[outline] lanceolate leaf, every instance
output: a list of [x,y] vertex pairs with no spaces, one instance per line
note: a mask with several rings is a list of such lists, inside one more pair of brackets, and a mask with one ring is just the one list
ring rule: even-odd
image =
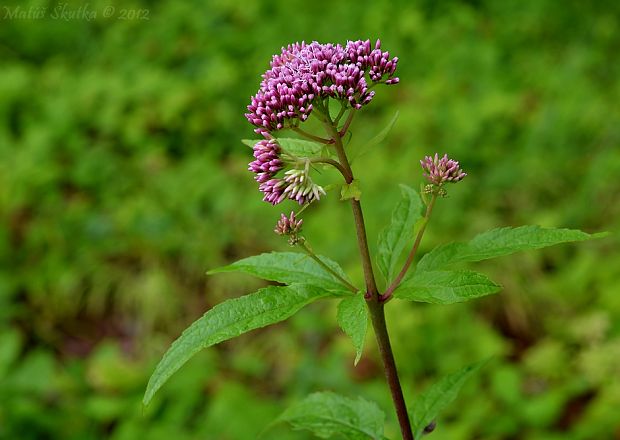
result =
[[482,274],[471,271],[464,270],[460,271],[416,271],[413,276],[403,282],[394,292],[395,298],[414,301],[441,304],[449,304],[461,302],[495,293],[501,290],[501,286],[495,283]]
[[300,158],[305,157],[315,157],[320,156],[325,145],[318,143],[306,140],[291,138],[278,138],[277,141],[284,151]]
[[411,414],[412,424],[415,439],[420,439],[424,428],[434,421],[441,411],[454,401],[466,380],[482,366],[486,361],[466,367],[453,374],[447,376],[431,386],[427,391],[419,396],[414,402]]
[[[244,272],[268,280],[288,284],[298,283],[311,285],[332,291],[345,291],[350,294],[348,288],[336,277],[320,265],[306,254],[290,252],[272,252],[246,258],[226,266],[209,271],[208,274],[227,272]],[[342,277],[348,281],[347,277],[337,263],[325,257],[319,256],[322,261]]]
[[[282,148],[286,152],[300,158],[305,157],[315,157],[320,156],[325,146],[326,145],[314,142],[295,138],[278,138],[277,141]],[[251,148],[253,148],[256,143],[260,141],[260,139],[244,139],[240,141]]]
[[421,213],[423,205],[421,199],[415,191],[406,185],[401,185],[402,198],[396,206],[392,214],[391,224],[380,233],[378,241],[378,251],[377,260],[378,266],[387,281],[391,281],[396,274],[399,258],[405,248],[412,245],[412,241],[415,223],[422,217]]
[[368,325],[368,309],[363,294],[359,293],[355,295],[344,299],[338,305],[337,319],[340,326],[345,333],[352,339],[356,352],[356,356],[354,364],[357,364],[362,355],[363,347]]
[[273,286],[262,289],[255,293],[238,298],[229,300],[214,307],[191,325],[182,334],[171,346],[157,366],[149,381],[143,401],[147,405],[156,392],[169,378],[175,372],[196,353],[202,349],[235,337],[251,330],[266,326],[286,319],[295,313],[301,308],[317,299],[329,295],[326,291],[317,287],[301,285],[293,286]]
[[256,143],[260,141],[257,139],[242,139],[241,142],[245,145],[251,148],[253,148]]
[[310,431],[320,438],[328,438],[339,433],[340,437],[351,440],[384,440],[383,435],[385,416],[375,403],[360,398],[356,400],[344,397],[331,392],[321,392],[312,394],[300,402],[285,411],[278,420],[287,422],[296,430],[306,430]]
[[544,228],[537,226],[522,226],[515,228],[510,227],[494,229],[483,233],[466,243],[452,243],[438,247],[424,256],[418,264],[418,270],[428,270],[439,269],[455,263],[478,261],[507,255],[524,250],[541,248],[567,242],[586,240],[603,236],[605,234],[590,234],[577,230]]
[[363,146],[358,149],[358,152],[355,156],[351,161],[353,163],[356,159],[365,154],[373,148],[383,142],[387,136],[394,126],[399,116],[399,112],[397,111],[392,118],[384,128],[376,135],[367,142]]

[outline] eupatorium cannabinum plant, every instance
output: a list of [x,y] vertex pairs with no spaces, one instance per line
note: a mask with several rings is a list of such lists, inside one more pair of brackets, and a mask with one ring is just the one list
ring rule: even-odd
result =
[[[420,160],[422,170],[412,163],[412,172],[417,168],[426,180],[419,193],[401,184],[402,198],[394,209],[391,221],[380,234],[375,259],[370,254],[357,180],[350,163],[350,154],[360,154],[349,140],[351,122],[372,100],[381,85],[396,85],[400,80],[395,76],[398,60],[382,49],[379,40],[374,45],[367,40],[341,44],[296,43],[283,48],[280,54],[274,56],[245,115],[261,139],[243,142],[252,147],[254,160],[248,164],[264,200],[276,206],[288,199],[298,203],[299,210],[281,213],[274,232],[285,237],[298,252],[273,252],[247,258],[210,272],[244,272],[281,284],[268,286],[254,293],[224,302],[210,309],[175,341],[158,365],[149,382],[144,399],[145,405],[171,375],[198,351],[251,330],[287,319],[307,304],[322,299],[338,301],[337,319],[343,331],[351,337],[359,361],[369,321],[372,325],[403,439],[409,440],[434,431],[437,415],[455,396],[465,380],[480,364],[468,366],[443,379],[415,398],[403,395],[386,325],[384,309],[391,300],[452,304],[499,292],[500,286],[483,274],[470,270],[452,268],[458,263],[474,262],[566,242],[586,240],[596,236],[576,230],[543,228],[536,226],[506,227],[487,231],[468,241],[441,245],[418,259],[417,251],[435,205],[447,192],[447,187],[463,180],[467,175],[457,161],[447,155],[435,154]],[[329,392],[317,392],[283,413],[279,420],[288,422],[296,429],[308,429],[320,438],[384,439],[384,414],[377,405],[360,398],[354,399]],[[363,286],[353,283],[337,262],[314,253],[303,233],[301,214],[305,207],[328,195],[326,188],[340,188],[340,198],[351,206],[364,280]],[[339,182],[319,182],[318,165],[335,168],[340,174]],[[316,118],[323,132],[310,132],[303,125],[310,118]],[[386,137],[387,129],[379,134],[374,144]],[[283,132],[294,133],[294,137],[283,136]]]

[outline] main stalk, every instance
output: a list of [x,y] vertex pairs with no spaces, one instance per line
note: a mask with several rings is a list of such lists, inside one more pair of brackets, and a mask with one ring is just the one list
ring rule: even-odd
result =
[[[363,213],[360,201],[352,198],[351,203],[355,223],[357,239],[365,278],[366,292],[365,296],[379,350],[382,360],[387,381],[398,418],[403,440],[414,440],[406,405],[401,386],[385,320],[384,307],[375,280],[364,221]],[[354,176],[342,142],[342,135],[327,114],[327,119],[324,124],[329,135],[333,141],[340,162],[344,169],[345,181],[349,184],[353,182]]]

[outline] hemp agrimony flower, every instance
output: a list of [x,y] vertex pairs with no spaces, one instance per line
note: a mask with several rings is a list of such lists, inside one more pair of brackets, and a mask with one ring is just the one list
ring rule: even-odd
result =
[[276,174],[285,167],[285,163],[281,157],[281,149],[275,138],[257,141],[253,148],[255,160],[249,163],[248,169],[256,174],[255,179],[259,184],[260,191],[264,193],[264,200],[275,205],[287,198],[297,201],[301,205],[317,200],[325,193],[324,189],[313,182],[309,175],[309,163],[305,163],[303,169],[292,169],[285,172],[283,178],[275,178]]
[[[435,205],[445,193],[444,184],[458,182],[466,176],[458,162],[446,156],[427,156],[420,162],[428,183],[420,195],[408,185],[401,185],[402,197],[394,210],[391,221],[378,237],[374,267],[364,220],[359,182],[352,169],[348,154],[358,146],[353,142],[344,146],[353,116],[373,99],[375,91],[370,89],[377,84],[397,84],[399,79],[394,76],[398,59],[381,50],[379,41],[372,47],[368,40],[340,44],[294,43],[272,58],[271,67],[265,74],[245,116],[265,139],[251,142],[254,158],[247,168],[254,173],[264,200],[275,205],[289,198],[304,206],[326,194],[325,189],[314,182],[310,174],[316,164],[332,166],[340,172],[337,184],[342,199],[351,205],[363,279],[351,281],[338,263],[326,257],[315,254],[305,237],[300,236],[303,221],[292,211],[288,217],[282,213],[273,231],[289,238],[289,244],[298,246],[302,252],[273,252],[247,258],[208,273],[242,271],[280,284],[267,286],[252,294],[229,300],[212,308],[186,330],[164,356],[150,380],[144,399],[146,404],[168,378],[199,350],[255,329],[286,319],[311,302],[326,299],[337,301],[337,322],[352,341],[357,361],[362,354],[368,323],[372,324],[403,440],[417,439],[435,429],[439,411],[454,399],[464,381],[483,364],[478,363],[460,370],[441,380],[418,398],[410,414],[400,383],[383,309],[393,300],[441,304],[453,304],[496,293],[501,288],[484,274],[452,266],[506,255],[519,251],[597,237],[577,230],[540,228],[536,226],[494,229],[480,234],[471,241],[440,246],[420,258],[418,251]],[[278,420],[290,422],[295,428],[311,430],[322,438],[334,436],[384,439],[384,414],[376,405],[360,398],[355,400],[327,392],[313,394],[283,414]],[[323,126],[325,134],[308,133],[298,126],[313,114]],[[290,129],[311,141],[275,136],[281,129]],[[402,307],[396,312],[407,313],[408,309]]]
[[267,181],[283,168],[283,163],[280,157],[280,148],[275,139],[266,139],[257,142],[253,148],[253,152],[255,160],[250,163],[248,169],[258,175],[254,178],[259,182],[262,183]]
[[307,119],[313,111],[315,102],[331,98],[346,102],[353,108],[358,109],[370,102],[376,92],[369,90],[368,80],[372,83],[396,84],[398,80],[394,75],[397,66],[398,58],[391,58],[388,52],[381,51],[381,44],[378,39],[372,50],[370,40],[363,41],[348,41],[344,47],[339,44],[322,44],[315,41],[311,43],[296,43],[283,48],[280,54],[273,57],[270,69],[265,72],[259,90],[251,99],[246,116],[249,122],[257,127],[256,132],[265,133],[296,126]]
[[[300,123],[306,120],[317,106],[318,111],[329,117],[329,110],[324,107],[329,98],[341,103],[341,115],[347,109],[359,109],[370,102],[376,93],[370,90],[369,84],[396,84],[400,80],[394,76],[398,59],[381,50],[381,44],[378,39],[373,49],[369,40],[348,41],[345,46],[338,44],[296,43],[283,48],[280,54],[273,56],[270,69],[265,72],[258,92],[251,99],[246,118],[257,127],[255,131],[268,138],[257,142],[253,147],[255,160],[249,164],[249,170],[256,174],[255,178],[259,183],[259,190],[264,193],[263,200],[275,205],[288,198],[302,205],[319,199],[325,192],[324,188],[314,183],[310,175],[307,161],[302,169],[296,168],[296,160],[290,160],[294,168],[285,172],[283,177],[276,177],[277,173],[288,165],[281,156],[282,150],[272,133],[285,128],[298,129]],[[311,139],[322,139],[310,134]],[[334,139],[323,142],[329,144]]]
[[278,221],[274,230],[276,234],[284,236],[289,236],[289,244],[293,246],[299,243],[303,238],[299,236],[303,223],[303,219],[298,219],[293,210],[288,217],[282,213],[281,217]]
[[309,175],[309,167],[306,165],[303,170],[293,169],[286,172],[284,180],[286,186],[283,191],[283,195],[287,196],[289,199],[296,200],[301,205],[312,202],[314,200],[319,200],[321,195],[325,195],[326,193],[322,187],[314,183]]
[[280,218],[277,223],[274,232],[279,235],[289,235],[299,233],[301,229],[303,223],[303,219],[297,219],[293,210],[288,217],[282,213]]
[[447,154],[440,158],[436,152],[434,156],[426,156],[420,163],[422,167],[426,172],[424,176],[430,183],[439,186],[443,185],[446,182],[450,182],[455,183],[463,179],[467,174],[462,171],[459,166],[459,162],[453,160],[448,158]]

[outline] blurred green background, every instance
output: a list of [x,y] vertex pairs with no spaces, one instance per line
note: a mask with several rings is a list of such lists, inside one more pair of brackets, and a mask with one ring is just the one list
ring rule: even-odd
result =
[[[93,0],[86,7],[98,14],[94,20],[51,18],[59,2],[4,2],[0,8],[0,439],[176,439],[253,439],[286,405],[312,392],[325,389],[378,401],[388,414],[387,435],[397,439],[397,427],[371,334],[363,361],[354,369],[352,344],[335,327],[335,303],[325,302],[306,308],[287,323],[257,331],[201,353],[183,368],[145,410],[140,402],[149,375],[172,339],[212,305],[262,286],[260,281],[241,275],[205,276],[206,269],[271,249],[289,249],[271,230],[281,211],[293,209],[292,203],[275,208],[261,201],[247,164],[252,154],[238,140],[254,136],[242,114],[272,56],[282,46],[298,40],[345,43],[347,39],[381,38],[384,48],[399,57],[399,86],[383,87],[353,125],[354,143],[373,136],[400,110],[400,118],[386,142],[356,162],[371,241],[388,221],[402,182],[417,187],[422,179],[418,161],[424,154],[449,152],[470,175],[438,205],[422,250],[453,239],[464,240],[490,227],[527,224],[618,232],[620,223],[620,2],[528,0],[301,2],[288,0],[136,1]],[[495,356],[439,422],[434,439],[620,440],[620,255],[617,234],[607,239],[522,254],[477,266],[506,287],[502,294],[473,303],[445,307],[407,304],[389,307],[388,319],[406,395],[410,398],[438,377],[489,356]],[[316,251],[339,261],[356,281],[361,279],[349,208],[332,194],[305,212],[306,233]],[[22,9],[47,7],[45,19],[6,17],[19,5]],[[148,11],[146,19],[119,20],[121,9]],[[310,437],[276,428],[266,438],[305,439]],[[67,2],[69,10],[84,8],[87,2]],[[111,18],[102,17],[107,6],[116,8]]]

